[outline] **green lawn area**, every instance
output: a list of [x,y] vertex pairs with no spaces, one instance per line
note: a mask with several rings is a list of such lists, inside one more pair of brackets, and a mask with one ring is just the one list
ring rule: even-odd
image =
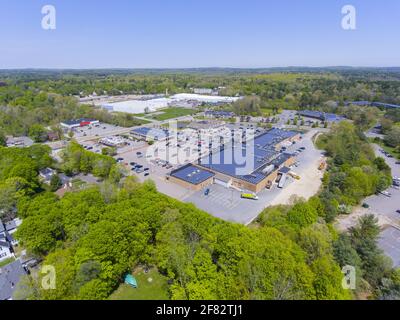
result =
[[[150,114],[146,115],[143,115],[147,118],[149,118],[161,121],[175,118],[188,115],[192,115],[196,113],[197,113],[197,111],[193,109],[182,108],[176,107],[172,107],[170,108],[169,108],[157,111],[154,115]],[[162,112],[161,114],[159,113]]]
[[13,258],[10,258],[6,259],[0,262],[0,268],[3,267],[12,262],[16,259]]
[[136,279],[138,284],[138,288],[133,288],[125,283],[121,284],[117,290],[110,295],[109,300],[169,300],[167,278],[163,276],[155,269],[151,269],[147,274],[141,270],[133,274]]

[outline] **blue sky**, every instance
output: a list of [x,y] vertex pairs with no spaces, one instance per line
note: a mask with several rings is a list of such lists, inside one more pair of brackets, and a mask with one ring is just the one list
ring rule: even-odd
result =
[[[335,66],[340,65],[363,66],[400,66],[400,0],[190,0],[11,0],[0,0],[0,68],[164,68],[209,67],[266,67],[289,66]],[[54,5],[57,11],[57,30],[46,31],[41,28],[41,7],[47,4]],[[351,3],[357,10],[357,30],[347,31],[341,28],[341,7]]]

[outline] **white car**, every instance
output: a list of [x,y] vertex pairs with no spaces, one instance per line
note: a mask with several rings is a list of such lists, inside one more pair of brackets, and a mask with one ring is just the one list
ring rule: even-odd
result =
[[391,197],[391,193],[390,193],[387,191],[382,191],[381,194],[387,196],[387,197]]

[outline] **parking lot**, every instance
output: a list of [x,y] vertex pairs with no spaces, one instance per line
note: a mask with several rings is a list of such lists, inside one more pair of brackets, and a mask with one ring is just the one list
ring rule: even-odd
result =
[[391,258],[393,262],[393,267],[396,268],[400,267],[400,230],[396,228],[392,227],[388,227],[381,232],[379,241],[378,242],[379,247],[383,250],[384,250],[385,254]]
[[[165,181],[166,174],[174,168],[169,166],[163,161],[156,161],[147,157],[147,151],[148,147],[147,143],[141,141],[132,142],[129,146],[118,149],[118,154],[114,157],[121,160],[119,161],[128,168],[132,175],[137,176],[141,182],[148,179],[153,179],[157,184],[159,180]],[[137,169],[139,172],[132,170],[133,169]]]

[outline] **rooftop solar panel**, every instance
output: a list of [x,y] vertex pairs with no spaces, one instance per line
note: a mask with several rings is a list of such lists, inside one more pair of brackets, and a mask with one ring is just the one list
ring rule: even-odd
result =
[[157,140],[166,138],[169,134],[168,130],[164,130],[155,128],[144,127],[140,127],[132,130],[132,132],[146,137],[153,138]]
[[192,165],[189,165],[182,167],[172,172],[171,173],[171,177],[172,176],[190,183],[196,185],[201,183],[214,176],[215,174],[209,171],[201,169]]
[[[199,163],[202,167],[228,175],[255,184],[260,183],[266,176],[260,171],[267,165],[272,164],[278,167],[291,157],[292,155],[285,153],[282,154],[275,150],[275,146],[279,143],[298,134],[297,132],[278,129],[275,128],[258,136],[254,139],[254,148],[249,148],[250,144],[244,144],[244,150],[241,150],[241,154],[235,148],[242,148],[238,145],[232,145],[229,147],[225,147],[224,151],[220,151],[201,159]],[[252,160],[252,163],[241,164],[239,158],[236,162],[237,152],[244,157],[247,156]],[[248,172],[242,175],[238,175],[238,168]]]

